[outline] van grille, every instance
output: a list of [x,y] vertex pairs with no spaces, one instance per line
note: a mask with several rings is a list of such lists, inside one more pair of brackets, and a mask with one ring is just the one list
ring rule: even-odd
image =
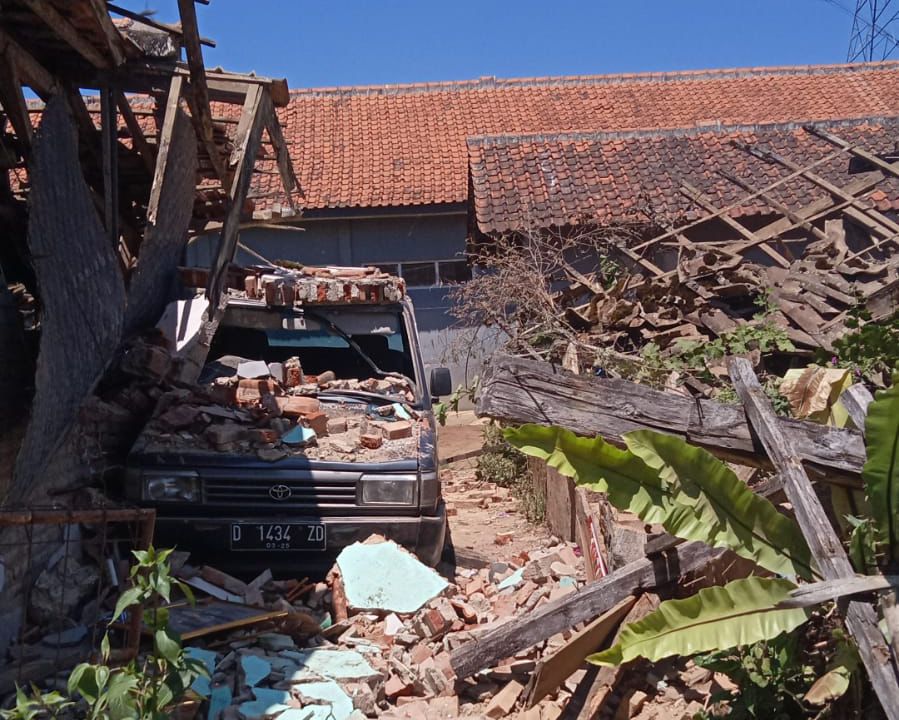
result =
[[356,479],[325,480],[318,478],[305,480],[287,479],[283,480],[269,479],[264,480],[241,478],[212,478],[204,480],[204,494],[206,503],[213,505],[242,506],[266,506],[282,508],[302,508],[315,509],[352,506],[356,505]]

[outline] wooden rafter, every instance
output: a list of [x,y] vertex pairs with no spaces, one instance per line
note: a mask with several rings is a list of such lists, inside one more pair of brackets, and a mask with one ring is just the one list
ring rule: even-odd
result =
[[233,258],[237,243],[241,214],[248,190],[260,143],[264,119],[273,110],[271,97],[266,87],[251,86],[245,100],[235,138],[234,148],[229,161],[229,169],[234,173],[229,192],[228,207],[221,231],[216,258],[209,276],[207,296],[213,304],[217,303],[222,295],[226,271]]
[[33,129],[21,85],[16,68],[11,58],[5,54],[0,54],[0,102],[17,136],[24,146],[26,153],[31,144],[33,133]]
[[[670,230],[652,239],[634,246],[632,250],[639,251],[663,241],[674,237],[679,233],[683,233],[708,221],[723,214],[728,213],[743,206],[747,201],[761,197],[761,193],[770,192],[791,179],[799,177],[800,173],[793,173],[770,184],[750,195],[719,209],[716,213],[702,217],[689,223]],[[817,167],[842,155],[845,151],[839,150],[804,167],[803,170]]]
[[682,180],[681,192],[707,211],[714,214],[749,243],[743,244],[733,250],[736,254],[742,254],[752,247],[757,247],[778,264],[787,269],[790,265],[790,261],[768,245],[766,240],[760,238],[733,218],[728,213],[718,213],[719,209],[698,189]]
[[154,174],[147,210],[147,221],[150,226],[156,223],[159,204],[166,168],[169,158],[169,147],[185,80],[181,76],[175,75],[172,79],[167,97],[162,127],[160,128]]
[[756,189],[750,184],[730,173],[724,170],[718,169],[718,173],[730,182],[760,198],[771,207],[782,214],[789,219],[799,227],[814,235],[820,239],[826,239],[825,233],[805,219],[797,214],[766,191],[760,191]]
[[279,122],[273,106],[266,121],[266,126],[276,159],[282,184],[291,210],[296,214],[297,210],[293,195],[299,188],[299,184]]
[[206,76],[195,9],[193,0],[178,0],[183,35],[182,39],[187,55],[190,76],[191,96],[189,100],[192,118],[201,141],[206,150],[214,170],[220,181],[226,183],[226,168],[215,140]]
[[140,156],[151,176],[155,170],[155,150],[147,140],[128,100],[124,92],[116,91],[116,103],[131,137],[135,149]]
[[99,69],[106,69],[110,67],[109,58],[102,53],[93,45],[87,39],[83,33],[73,26],[69,20],[59,12],[53,4],[47,0],[24,0],[25,4],[59,37],[93,66]]
[[[801,177],[828,192],[833,196],[849,203],[845,211],[846,215],[882,237],[886,237],[899,231],[899,225],[877,211],[867,208],[856,194],[838,186],[816,173],[801,169],[798,164],[772,151],[755,148],[749,150],[756,156],[800,173]],[[875,171],[869,174],[875,185],[884,179],[883,172]]]
[[123,64],[127,60],[124,40],[110,18],[107,6],[105,0],[89,0],[95,18],[99,28],[104,36],[113,61],[113,65],[117,67]]

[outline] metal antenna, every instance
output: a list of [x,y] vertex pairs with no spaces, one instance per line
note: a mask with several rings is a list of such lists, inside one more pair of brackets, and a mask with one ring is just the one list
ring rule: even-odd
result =
[[874,61],[885,60],[893,55],[899,47],[899,40],[896,36],[899,32],[899,0],[856,0],[847,58],[847,62]]

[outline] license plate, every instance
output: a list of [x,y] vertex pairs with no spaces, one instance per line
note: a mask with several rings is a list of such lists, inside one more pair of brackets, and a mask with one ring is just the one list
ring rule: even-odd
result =
[[322,551],[326,549],[326,536],[324,524],[304,523],[276,524],[264,523],[236,523],[231,525],[231,550],[271,550],[278,551],[301,550],[315,550]]

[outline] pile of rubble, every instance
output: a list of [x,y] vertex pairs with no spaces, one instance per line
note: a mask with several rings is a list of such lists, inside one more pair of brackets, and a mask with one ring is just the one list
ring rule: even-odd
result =
[[[253,604],[267,611],[287,613],[275,621],[278,630],[261,631],[253,624],[224,638],[214,633],[190,644],[190,654],[206,662],[212,681],[198,680],[193,689],[209,701],[208,718],[331,718],[341,720],[347,718],[506,717],[525,701],[525,688],[540,658],[566,644],[569,632],[515,655],[474,678],[456,679],[449,660],[452,650],[475,639],[481,633],[575,591],[584,583],[583,561],[575,546],[557,541],[555,545],[480,569],[460,569],[451,583],[390,541],[375,536],[344,549],[325,582],[272,580],[269,571],[247,584],[211,568],[179,567],[177,574],[199,590]],[[562,688],[559,696],[545,700],[523,718],[559,718],[570,690]]]
[[[424,417],[407,403],[414,398],[408,379],[399,375],[359,380],[336,379],[331,371],[316,376],[304,374],[298,358],[294,357],[283,363],[244,360],[229,356],[215,361],[215,377],[190,389],[174,389],[160,397],[154,416],[141,437],[141,449],[156,451],[184,449],[234,453],[254,453],[261,459],[272,462],[298,453],[310,458],[324,457],[337,460],[376,459],[382,461],[416,456]],[[316,396],[329,390],[354,390],[387,396],[387,400],[366,403],[334,401],[323,402]]]
[[871,262],[851,253],[845,241],[836,236],[810,243],[800,259],[792,260],[787,266],[759,264],[722,248],[689,244],[680,248],[676,270],[663,273],[625,274],[608,290],[575,270],[572,285],[563,294],[573,300],[565,310],[565,320],[576,329],[590,335],[594,344],[625,354],[639,354],[648,343],[654,343],[664,355],[676,350],[684,341],[701,345],[733,333],[765,310],[765,322],[782,329],[793,347],[785,346],[765,348],[782,356],[806,356],[817,350],[833,351],[833,342],[845,333],[850,311],[858,305],[865,305],[874,321],[886,318],[894,309],[890,293],[895,293],[896,269],[893,262]]

